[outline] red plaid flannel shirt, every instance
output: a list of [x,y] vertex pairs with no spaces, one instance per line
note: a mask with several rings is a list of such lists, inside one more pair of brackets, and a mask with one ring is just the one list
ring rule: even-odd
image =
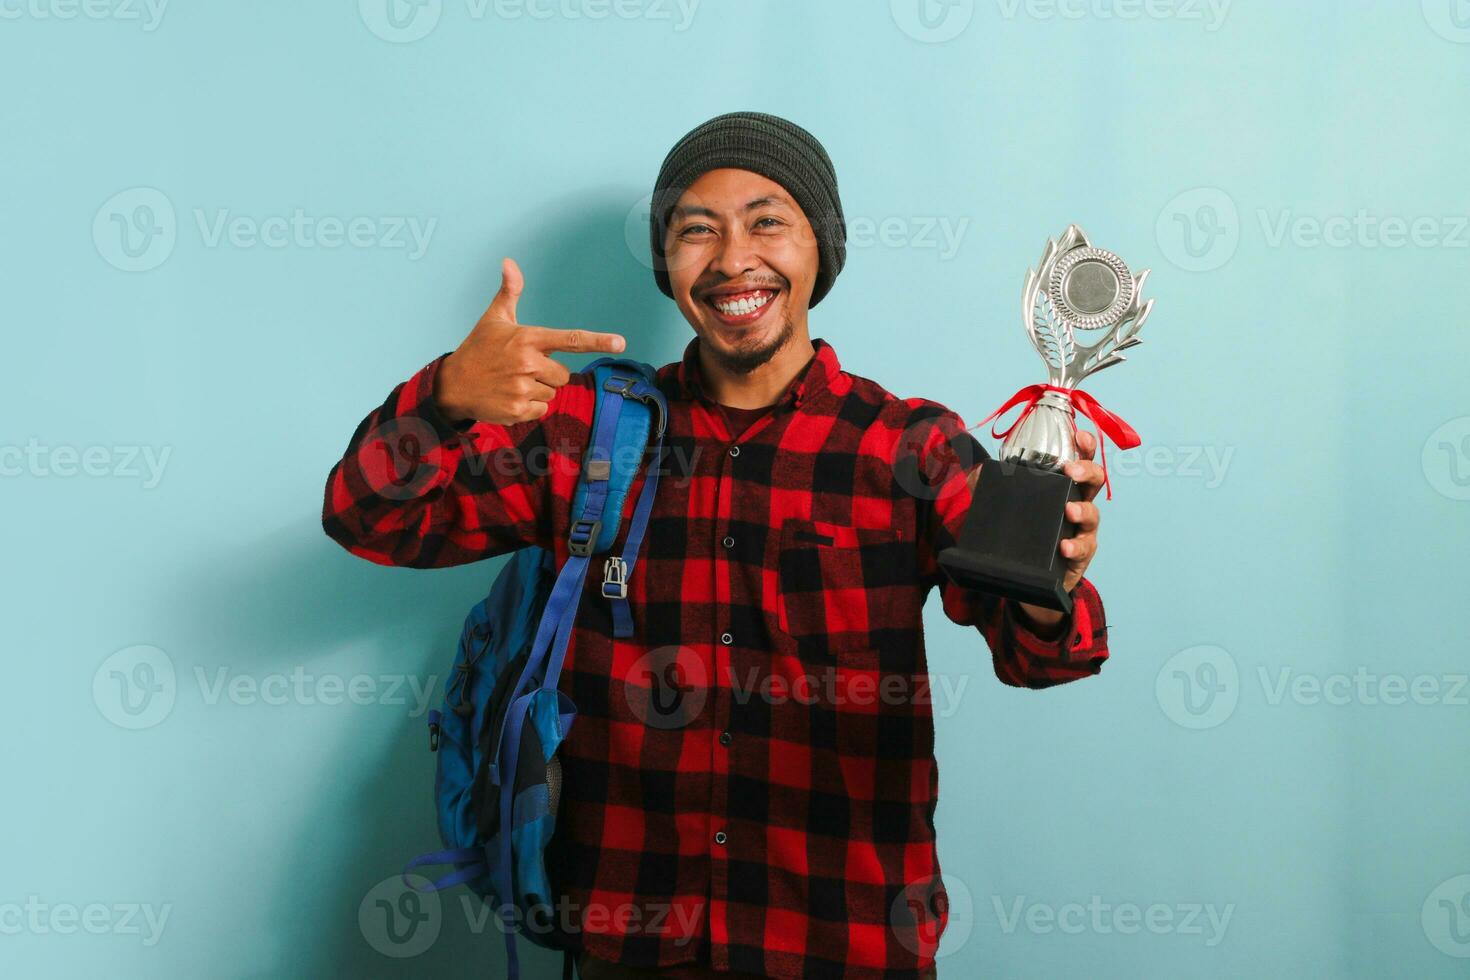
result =
[[[1101,601],[1085,579],[1064,636],[1048,642],[1024,628],[1009,602],[958,587],[938,567],[935,556],[956,539],[972,503],[966,475],[985,455],[958,415],[929,399],[896,397],[873,381],[843,372],[831,344],[816,338],[815,355],[770,412],[732,442],[723,415],[698,384],[697,338],[658,374],[670,411],[658,491],[645,541],[628,583],[636,635],[617,640],[593,565],[560,682],[580,713],[560,752],[565,777],[557,834],[548,859],[585,951],[640,968],[692,963],[775,977],[908,978],[930,965],[948,914],[933,832],[938,781],[921,614],[929,590],[939,586],[945,615],[983,635],[1000,681],[1036,689],[1095,674],[1107,656]],[[445,422],[431,399],[440,358],[413,376],[362,422],[325,488],[324,527],[350,552],[382,564],[421,567],[458,565],[536,544],[566,561],[570,503],[595,404],[590,373],[574,373],[541,419],[509,425]],[[620,553],[646,467],[629,493],[615,551]]]

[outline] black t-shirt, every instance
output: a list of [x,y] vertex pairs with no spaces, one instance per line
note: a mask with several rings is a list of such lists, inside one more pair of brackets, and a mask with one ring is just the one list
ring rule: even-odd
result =
[[727,405],[719,404],[725,415],[732,439],[738,439],[755,421],[769,412],[773,406],[770,405],[752,409],[737,408]]

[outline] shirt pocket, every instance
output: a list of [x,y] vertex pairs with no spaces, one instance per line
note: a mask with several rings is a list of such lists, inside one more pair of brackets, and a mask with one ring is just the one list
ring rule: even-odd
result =
[[805,650],[819,655],[876,649],[875,631],[895,629],[895,599],[905,568],[912,565],[912,555],[907,553],[898,531],[892,529],[855,527],[819,521],[793,518],[782,523],[778,556],[778,627],[798,642]]

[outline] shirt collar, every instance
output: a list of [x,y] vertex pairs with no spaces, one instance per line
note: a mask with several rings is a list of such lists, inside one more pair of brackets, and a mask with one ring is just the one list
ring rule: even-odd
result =
[[[780,407],[796,409],[828,387],[841,373],[840,363],[833,346],[821,338],[813,338],[814,355],[795,377],[775,404]],[[686,347],[677,371],[680,393],[687,398],[700,398],[713,404],[713,399],[706,394],[702,385],[698,353],[700,338],[695,336]]]

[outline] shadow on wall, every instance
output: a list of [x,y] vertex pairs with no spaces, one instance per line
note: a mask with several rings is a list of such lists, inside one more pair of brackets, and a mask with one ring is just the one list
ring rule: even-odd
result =
[[[536,237],[523,244],[496,243],[485,252],[483,266],[495,272],[483,305],[488,305],[499,282],[500,258],[507,253],[519,263],[527,283],[519,307],[520,322],[562,328],[582,328],[622,334],[629,343],[624,355],[659,366],[678,357],[694,332],[672,301],[657,289],[650,262],[644,192],[611,190],[569,198],[560,213],[581,218],[569,222],[566,235],[541,234],[534,227],[527,230]],[[559,355],[575,368],[593,358],[581,355]]]
[[[272,876],[275,911],[263,944],[278,951],[269,976],[493,976],[503,971],[502,937],[472,893],[460,886],[437,896],[405,895],[395,877],[409,858],[440,847],[432,801],[434,759],[427,749],[426,722],[405,709],[344,712],[323,739],[321,728],[300,750],[315,759],[314,780],[271,788],[274,796],[309,798],[302,820],[278,849],[280,864],[247,872]],[[487,590],[504,558],[446,570],[387,569],[349,555],[321,532],[319,493],[299,503],[303,517],[286,530],[263,536],[222,570],[215,563],[197,573],[194,601],[179,605],[200,617],[197,627],[212,634],[220,662],[260,671],[291,671],[346,652],[349,672],[399,671],[436,682],[429,705],[436,707],[463,617]],[[534,242],[486,245],[483,266],[496,269],[502,253],[517,258],[528,281],[519,309],[521,322],[621,332],[628,340],[627,355],[658,365],[677,358],[691,333],[671,302],[656,289],[645,255],[633,256],[624,231],[636,194],[604,193],[568,202],[549,228],[532,229]],[[561,956],[520,943],[526,977],[560,977]],[[341,409],[342,447],[363,414],[380,402],[386,391]],[[441,349],[452,350],[472,324],[445,326]],[[593,358],[589,355],[557,355],[575,371]],[[320,487],[336,459],[322,459]],[[418,365],[404,364],[404,378]]]

